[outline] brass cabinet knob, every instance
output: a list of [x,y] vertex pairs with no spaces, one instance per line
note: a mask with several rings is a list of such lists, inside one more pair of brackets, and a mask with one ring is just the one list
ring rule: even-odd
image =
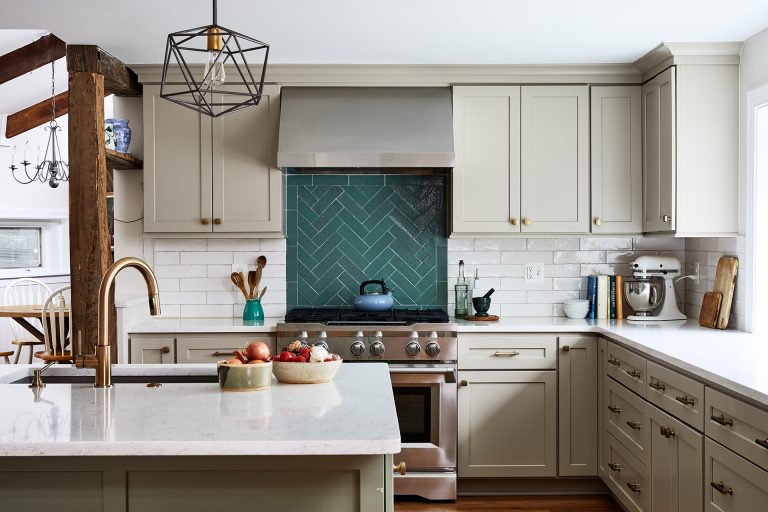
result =
[[164,346],[161,350],[163,354],[167,354],[171,352],[171,351],[170,347],[166,346]]
[[513,218],[510,219],[510,223],[513,225],[517,225],[518,223],[518,219],[513,217]]
[[568,352],[570,351],[570,347],[569,345],[565,345],[562,347],[562,351],[564,352]]
[[396,465],[393,465],[393,471],[394,471],[398,472],[401,476],[405,476],[407,469],[406,464],[407,463],[403,461]]
[[530,225],[532,221],[528,218],[524,218],[523,220],[523,224],[527,226],[528,225]]
[[468,386],[468,381],[466,380],[461,380],[459,384],[459,385],[464,387]]
[[208,225],[210,222],[209,218],[205,217],[201,219],[201,224],[206,225]]
[[594,224],[597,226],[600,226],[602,223],[602,221],[600,217],[596,217],[594,220]]
[[671,222],[672,218],[671,215],[663,215],[662,218],[663,222]]
[[222,223],[222,219],[220,218],[214,218],[214,224],[219,225]]

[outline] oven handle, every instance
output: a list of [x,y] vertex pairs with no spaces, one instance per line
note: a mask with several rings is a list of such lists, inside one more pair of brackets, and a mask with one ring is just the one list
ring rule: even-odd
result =
[[446,383],[457,383],[457,372],[456,368],[450,367],[395,367],[390,365],[389,372],[393,374],[446,374]]

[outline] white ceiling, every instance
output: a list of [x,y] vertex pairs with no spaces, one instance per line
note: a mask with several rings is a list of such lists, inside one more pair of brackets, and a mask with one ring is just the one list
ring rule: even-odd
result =
[[[550,63],[609,63],[633,61],[661,42],[741,41],[768,26],[768,1],[762,0],[528,0],[219,0],[219,24],[271,44],[271,63],[515,64]],[[50,30],[68,43],[97,44],[129,64],[162,62],[166,33],[211,23],[211,0],[131,0],[113,3],[90,0],[2,0],[0,7],[0,28]]]

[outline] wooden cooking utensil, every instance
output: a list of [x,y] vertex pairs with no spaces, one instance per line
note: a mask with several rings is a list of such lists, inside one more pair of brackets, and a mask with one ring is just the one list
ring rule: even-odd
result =
[[257,262],[256,277],[256,288],[258,289],[262,276],[262,272],[267,263],[267,259],[264,255],[260,255],[257,259],[256,264]]
[[255,270],[250,270],[248,273],[248,279],[249,289],[248,298],[253,299],[254,297],[254,289],[256,286],[256,279],[257,275]]
[[239,288],[245,297],[246,299],[250,299],[246,291],[242,272],[233,272],[230,277],[233,284]]
[[719,260],[716,273],[714,285],[714,291],[721,293],[722,298],[716,326],[719,329],[726,329],[728,325],[732,303],[738,267],[738,259],[734,257],[723,256]]
[[699,318],[699,325],[710,328],[715,328],[717,324],[722,298],[722,294],[719,292],[706,292],[703,298]]
[[261,291],[258,297],[259,299],[260,300],[261,300],[267,290],[268,286],[265,286]]

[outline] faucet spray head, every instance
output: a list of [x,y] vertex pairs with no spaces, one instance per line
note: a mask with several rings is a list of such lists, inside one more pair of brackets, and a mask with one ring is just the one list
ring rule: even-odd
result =
[[156,316],[161,314],[161,309],[160,305],[159,292],[149,296],[149,308],[151,316]]

